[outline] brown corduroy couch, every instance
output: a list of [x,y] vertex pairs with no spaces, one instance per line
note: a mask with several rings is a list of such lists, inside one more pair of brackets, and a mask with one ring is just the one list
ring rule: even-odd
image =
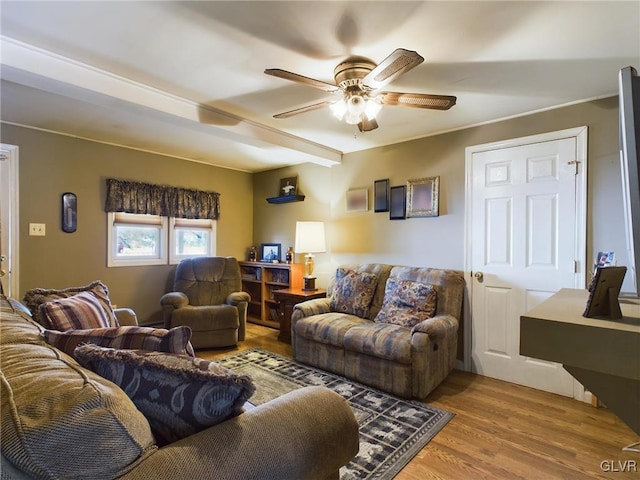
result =
[[340,468],[358,452],[358,425],[347,402],[337,394],[323,387],[308,387],[297,390],[180,440],[159,448],[156,444],[147,421],[123,390],[89,370],[82,367],[72,358],[43,341],[41,326],[31,319],[29,310],[17,301],[0,295],[0,322],[1,450],[0,479],[50,478],[55,479],[199,479],[273,480],[338,478]]

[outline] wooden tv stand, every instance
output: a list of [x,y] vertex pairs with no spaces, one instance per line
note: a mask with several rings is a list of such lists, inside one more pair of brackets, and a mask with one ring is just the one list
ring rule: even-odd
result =
[[636,432],[640,435],[640,300],[620,298],[620,302],[623,318],[615,320],[582,317],[588,297],[588,290],[563,289],[520,317],[520,355],[560,363],[575,378],[602,401],[605,405]]

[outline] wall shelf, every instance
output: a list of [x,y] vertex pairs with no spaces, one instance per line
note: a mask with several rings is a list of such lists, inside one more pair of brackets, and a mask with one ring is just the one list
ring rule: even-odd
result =
[[278,204],[294,202],[304,201],[306,195],[282,195],[282,196],[267,198],[267,202],[273,204]]

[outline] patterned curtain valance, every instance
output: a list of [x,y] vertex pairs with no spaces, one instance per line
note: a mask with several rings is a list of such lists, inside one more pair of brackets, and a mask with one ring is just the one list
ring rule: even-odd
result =
[[201,219],[208,219],[217,220],[219,216],[219,193],[203,191],[113,179],[107,179],[107,195],[105,205],[105,212],[120,212],[158,215],[178,218]]

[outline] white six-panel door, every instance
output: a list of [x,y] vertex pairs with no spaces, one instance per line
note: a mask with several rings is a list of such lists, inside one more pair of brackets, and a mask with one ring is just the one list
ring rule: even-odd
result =
[[485,149],[478,147],[467,154],[469,218],[468,225],[471,271],[472,370],[480,374],[568,396],[574,396],[574,380],[560,365],[519,355],[520,331],[520,316],[562,288],[579,288],[584,286],[584,239],[583,184],[585,163],[577,135],[567,136],[557,132],[559,138],[546,136],[522,139],[522,143]]

